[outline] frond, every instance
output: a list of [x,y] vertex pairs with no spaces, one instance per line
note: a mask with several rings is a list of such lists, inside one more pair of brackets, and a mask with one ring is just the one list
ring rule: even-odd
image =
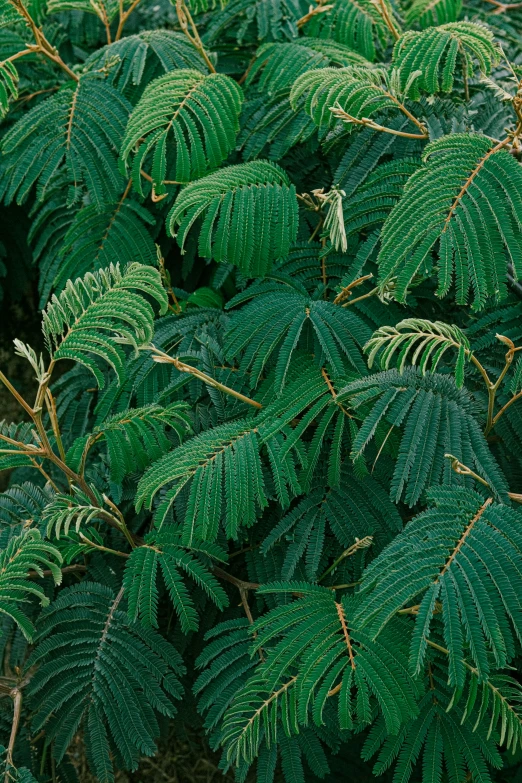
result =
[[455,377],[457,389],[463,386],[465,363],[471,352],[469,340],[457,326],[436,321],[432,322],[424,319],[410,318],[399,322],[395,327],[385,326],[378,329],[364,347],[364,351],[368,354],[368,365],[370,369],[378,356],[381,369],[388,370],[392,362],[401,373],[407,364],[418,366],[423,375],[429,370],[434,373],[445,354],[451,348],[457,351]]
[[440,783],[445,770],[448,783],[461,783],[468,773],[478,780],[490,783],[489,764],[498,769],[503,763],[492,738],[487,736],[487,730],[483,727],[474,733],[470,723],[461,721],[462,710],[446,711],[451,701],[451,691],[441,676],[433,675],[429,688],[420,703],[418,717],[404,725],[397,736],[386,736],[383,718],[379,718],[371,730],[363,747],[363,758],[367,759],[379,752],[373,771],[375,775],[383,774],[391,765],[395,765],[394,780],[408,781],[421,779],[427,783]]
[[493,65],[499,62],[501,51],[494,41],[492,32],[484,25],[470,22],[459,21],[428,28],[422,32],[408,31],[401,36],[395,45],[393,55],[393,64],[400,69],[403,90],[410,73],[417,70],[421,71],[420,77],[410,84],[406,93],[415,100],[419,100],[421,91],[431,94],[439,92],[451,92],[458,63],[461,57],[468,76],[473,76],[476,62],[481,73],[489,74]]
[[[121,159],[127,171],[132,154],[132,176],[135,187],[141,194],[141,170],[151,156],[151,172],[155,194],[167,193],[163,182],[172,171],[172,178],[183,185],[220,166],[234,147],[239,125],[239,115],[243,98],[241,90],[233,79],[221,74],[205,75],[195,70],[176,70],[163,75],[148,85],[130,117],[121,148]],[[170,160],[171,149],[174,155]]]
[[143,30],[133,35],[127,36],[95,51],[85,62],[85,70],[96,71],[108,68],[110,81],[121,92],[132,92],[143,83],[147,84],[162,73],[179,69],[194,69],[207,74],[207,66],[201,57],[183,34],[167,29]]
[[91,199],[99,210],[106,201],[116,201],[122,190],[123,181],[117,167],[117,159],[131,107],[125,98],[98,74],[86,74],[76,83],[69,83],[25,114],[8,132],[2,140],[2,151],[7,158],[2,191],[7,204],[16,198],[17,203],[23,203],[34,184],[38,183],[38,196],[41,201],[58,168],[64,166],[70,181],[76,185],[83,183],[89,188]]
[[346,68],[325,68],[306,72],[297,78],[291,92],[290,99],[293,108],[295,109],[299,98],[305,94],[304,109],[319,126],[325,125],[330,127],[337,123],[336,110],[340,109],[346,114],[360,120],[388,110],[398,111],[400,104],[383,82],[384,74],[377,69],[371,69],[358,66],[351,66]]
[[[390,37],[389,31],[381,15],[375,5],[369,0],[339,0],[329,12],[318,14],[312,17],[305,27],[305,31],[307,35],[328,39],[344,44],[371,61],[375,60],[377,52],[381,52],[385,49]],[[391,15],[394,15],[388,3],[386,5]]]
[[[171,452],[151,466],[140,480],[137,491],[136,508],[151,508],[154,498],[162,488],[170,487],[160,502],[156,515],[157,523],[161,525],[168,511],[183,488],[187,486],[189,493],[184,522],[182,544],[192,546],[194,541],[201,540],[215,541],[222,519],[227,537],[236,538],[240,524],[251,527],[258,512],[267,506],[265,479],[260,456],[260,452],[263,441],[258,423],[247,420],[237,420],[232,423],[221,425],[202,433]],[[276,480],[295,489],[296,479],[292,453],[276,464],[270,463]]]
[[172,441],[166,433],[174,433],[179,444],[192,430],[190,418],[187,414],[188,404],[181,402],[175,402],[166,406],[154,404],[128,410],[114,415],[95,427],[90,435],[79,440],[78,449],[74,443],[70,451],[75,451],[79,457],[79,467],[83,465],[90,449],[96,444],[106,443],[111,480],[120,484],[128,474],[144,470],[152,462],[158,459],[173,446]]
[[190,577],[221,610],[229,604],[226,594],[209,568],[209,558],[198,551],[197,544],[189,549],[181,547],[180,536],[167,528],[160,532],[148,534],[145,545],[135,548],[127,562],[123,582],[127,595],[129,616],[134,620],[139,620],[146,627],[158,627],[158,605],[159,595],[157,587],[158,570],[160,571],[167,591],[181,623],[181,628],[184,633],[198,629],[198,616],[191,596],[182,576]]
[[248,298],[253,300],[235,314],[227,331],[225,343],[225,355],[230,359],[240,359],[240,367],[244,373],[250,372],[253,387],[258,381],[276,351],[275,388],[277,393],[283,389],[293,354],[298,347],[300,338],[304,339],[308,332],[312,332],[317,365],[322,366],[326,361],[331,366],[334,376],[342,376],[346,372],[344,363],[364,374],[360,351],[369,336],[369,329],[357,314],[326,301],[312,299],[307,295],[276,283],[253,286],[230,302],[227,307],[232,307]]
[[156,249],[149,231],[155,221],[150,212],[137,202],[125,195],[116,202],[104,205],[101,211],[94,205],[85,206],[75,214],[57,249],[57,254],[47,255],[40,282],[43,300],[47,302],[51,289],[62,290],[68,281],[89,272],[94,272],[119,262],[123,267],[131,259],[137,263],[153,266],[156,260]]
[[493,147],[490,140],[477,134],[451,134],[429,144],[424,153],[424,164],[406,183],[402,197],[392,210],[384,225],[381,236],[382,245],[379,258],[382,285],[392,277],[396,277],[396,297],[403,302],[415,276],[431,270],[433,252],[438,244],[438,296],[446,295],[455,277],[457,304],[466,304],[470,288],[473,293],[472,307],[477,310],[484,306],[488,297],[500,298],[505,296],[506,263],[512,263],[515,279],[522,273],[522,233],[520,192],[522,188],[522,175],[519,164],[500,144]]
[[272,161],[280,160],[293,146],[310,141],[317,131],[315,123],[302,109],[303,100],[300,100],[295,110],[291,107],[289,99],[289,87],[274,91],[269,97],[263,92],[245,101],[242,114],[242,124],[237,143],[246,162],[261,156],[266,156]]
[[16,623],[27,640],[31,641],[35,628],[23,611],[22,604],[27,604],[32,596],[37,597],[42,606],[47,606],[49,600],[42,586],[29,578],[31,570],[42,578],[44,570],[49,570],[56,584],[60,584],[62,576],[60,568],[61,556],[57,548],[43,540],[38,530],[30,528],[18,536],[12,537],[4,550],[0,552],[0,613],[9,617]]
[[188,233],[198,218],[202,218],[198,247],[201,256],[237,265],[243,273],[253,277],[263,276],[270,269],[273,261],[287,255],[297,234],[297,202],[294,187],[283,170],[275,164],[264,161],[257,161],[224,168],[189,185],[181,191],[167,219],[167,228],[170,234],[175,236],[183,253]]
[[29,524],[38,528],[41,522],[42,512],[52,499],[54,493],[48,488],[42,488],[30,482],[25,482],[19,485],[13,485],[0,494],[0,521],[1,533],[0,546],[5,547],[12,536],[21,533],[23,527]]
[[[356,615],[357,621],[374,639],[398,611],[413,602],[415,623],[410,652],[410,670],[417,674],[422,670],[435,607],[440,604],[444,629],[444,639],[449,652],[449,684],[462,688],[465,680],[465,657],[469,656],[474,663],[480,683],[488,678],[490,670],[488,652],[492,654],[498,668],[505,667],[514,654],[513,631],[519,641],[522,634],[518,605],[519,585],[518,563],[522,564],[522,539],[520,535],[520,513],[466,489],[432,489],[428,494],[431,507],[414,518],[396,538],[366,570],[359,592],[362,601]],[[415,561],[414,575],[410,568]]]
[[352,602],[349,598],[337,603],[334,593],[326,588],[301,582],[289,582],[260,587],[260,594],[299,594],[301,598],[279,606],[255,622],[253,629],[256,633],[254,648],[265,650],[266,660],[259,665],[255,674],[233,700],[223,719],[222,740],[228,759],[237,763],[243,758],[247,763],[257,754],[260,740],[264,738],[269,746],[274,743],[281,729],[288,736],[299,733],[310,721],[322,727],[328,699],[335,699],[338,725],[341,730],[365,725],[371,721],[373,699],[382,712],[389,732],[397,734],[403,721],[417,714],[418,687],[402,666],[400,651],[405,642],[403,625],[399,622],[388,637],[383,636],[375,643],[352,625]]
[[157,714],[171,717],[175,711],[174,700],[182,697],[179,677],[184,671],[180,656],[175,649],[152,629],[147,629],[131,621],[124,609],[123,589],[117,594],[103,585],[90,582],[84,582],[61,592],[57,599],[44,613],[38,637],[39,643],[27,665],[40,664],[29,685],[35,704],[34,731],[45,727],[46,735],[52,743],[55,759],[61,760],[78,729],[82,727],[93,771],[101,783],[111,783],[113,779],[111,746],[115,746],[125,766],[135,770],[140,755],[153,755],[156,751],[155,739],[159,733]]
[[[372,538],[372,554],[376,554],[402,527],[402,522],[396,509],[379,483],[369,476],[357,480],[352,472],[344,468],[340,474],[339,485],[331,487],[315,486],[288,511],[272,529],[261,544],[261,554],[267,554],[277,543],[284,547],[285,554],[281,570],[281,579],[288,580],[294,578],[297,567],[302,562],[307,578],[317,580],[320,568],[325,568],[325,556],[331,551],[345,551],[362,539]],[[334,546],[328,546],[332,536],[335,540]]]
[[469,466],[473,464],[476,471],[492,488],[497,497],[506,499],[506,482],[477,423],[475,403],[466,389],[457,389],[452,377],[435,374],[423,375],[415,368],[407,368],[401,373],[391,370],[354,382],[339,392],[338,399],[364,419],[352,446],[352,458],[360,456],[375,436],[377,428],[381,427],[385,433],[396,427],[401,432],[398,453],[391,483],[391,494],[396,502],[403,498],[411,507],[420,499],[424,490],[431,486],[462,484],[463,479],[455,474],[444,455],[449,452]]
[[406,21],[407,25],[418,24],[421,29],[432,26],[443,25],[447,23],[456,22],[462,10],[462,4],[461,0],[414,0],[409,6],[406,13]]
[[5,117],[9,110],[9,101],[18,99],[18,85],[19,75],[13,63],[8,60],[0,63],[0,118]]
[[125,358],[124,352],[113,339],[122,337],[135,347],[148,343],[152,339],[154,310],[144,297],[149,296],[160,304],[161,313],[167,310],[167,297],[162,285],[159,273],[156,269],[136,264],[130,264],[122,271],[118,265],[93,273],[89,273],[73,283],[70,279],[61,293],[53,296],[43,315],[42,327],[47,347],[54,361],[70,359],[84,365],[94,374],[100,387],[104,386],[104,379],[94,357],[99,357],[108,362],[120,379],[123,378]]

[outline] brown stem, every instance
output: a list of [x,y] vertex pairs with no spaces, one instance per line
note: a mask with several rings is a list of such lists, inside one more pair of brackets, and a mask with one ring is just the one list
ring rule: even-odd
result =
[[297,20],[296,24],[298,29],[305,25],[309,20],[318,14],[326,12],[330,10],[335,6],[331,5],[324,5],[325,0],[315,0],[318,4],[316,8],[313,8],[311,5],[309,12],[299,19]]
[[263,408],[262,404],[222,384],[210,376],[196,368],[181,361],[175,357],[170,356],[151,344],[141,349],[153,351],[153,360],[159,363],[169,363],[174,365],[178,371],[188,373],[209,385],[240,400],[241,401],[258,409]]
[[428,139],[429,137],[428,133],[424,132],[421,134],[414,134],[386,127],[376,123],[372,120],[364,117],[359,119],[347,113],[340,107],[331,107],[332,113],[339,119],[344,122],[360,125],[375,130],[406,138],[417,139]]
[[[181,29],[188,39],[200,54],[204,60],[208,68],[211,73],[216,73],[216,70],[207,53],[200,38],[197,28],[187,7],[184,0],[176,0],[176,12]],[[189,32],[189,25],[191,30]]]
[[23,407],[30,417],[34,419],[34,412],[30,405],[29,405],[17,391],[11,383],[1,371],[0,374],[0,382],[2,382],[21,406]]
[[385,0],[374,0],[373,4],[377,9],[390,32],[395,40],[399,40],[400,34],[395,25],[390,15],[385,3]]
[[234,585],[239,589],[244,591],[255,590],[259,589],[261,586],[261,584],[242,580],[225,571],[219,566],[214,566],[212,570],[217,577],[229,582]]
[[123,28],[128,18],[142,0],[134,0],[133,2],[127,11],[123,11],[123,2],[124,1],[120,0],[119,7],[119,22],[117,30],[115,36],[114,40],[116,41],[120,40],[123,30]]
[[359,278],[353,281],[347,286],[342,289],[333,301],[333,304],[338,304],[344,299],[351,295],[353,288],[357,287],[367,280],[373,278],[373,274],[370,273]]
[[4,783],[9,783],[11,779],[11,771],[10,769],[13,765],[13,755],[14,747],[18,731],[20,721],[22,706],[22,691],[17,686],[11,690],[10,695],[13,701],[13,705],[14,709],[10,736],[6,758],[6,770],[4,779]]

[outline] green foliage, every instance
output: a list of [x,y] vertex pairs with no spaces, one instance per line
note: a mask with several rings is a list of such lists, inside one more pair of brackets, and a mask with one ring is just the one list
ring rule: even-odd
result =
[[[422,32],[407,31],[396,43],[393,54],[393,63],[400,69],[402,85],[405,93],[411,97],[418,100],[421,90],[432,94],[440,91],[449,93],[453,88],[455,72],[461,57],[464,69],[469,77],[473,76],[476,62],[481,73],[488,75],[493,65],[497,64],[500,57],[500,52],[494,41],[492,33],[486,28],[474,23],[466,22],[454,22],[433,28],[429,27]],[[419,78],[407,85],[409,73],[420,71]]]
[[198,217],[204,217],[198,238],[198,250],[202,256],[237,265],[243,273],[257,278],[270,270],[272,262],[287,255],[297,233],[297,206],[294,187],[290,182],[285,172],[276,165],[265,161],[260,161],[225,168],[199,180],[182,190],[167,218],[167,227],[170,233],[175,236],[183,253],[187,235]]
[[[99,210],[107,200],[115,200],[123,182],[116,163],[125,127],[131,107],[124,97],[97,74],[82,76],[77,84],[69,83],[23,116],[2,139],[2,151],[7,157],[1,192],[7,203],[16,198],[17,203],[23,202],[28,196],[33,186],[38,183],[40,200],[49,186],[57,168],[63,164],[69,181],[75,185],[83,183],[88,187],[92,201]],[[112,107],[109,113],[103,111],[104,106]]]
[[[504,667],[513,656],[514,646],[513,631],[519,639],[521,632],[517,607],[518,587],[513,575],[507,575],[504,564],[508,562],[521,562],[521,541],[517,532],[520,515],[501,505],[493,504],[473,491],[461,489],[437,489],[428,494],[433,507],[417,516],[367,569],[359,591],[363,598],[358,615],[361,625],[374,639],[395,613],[392,607],[402,608],[414,598],[419,600],[410,652],[410,668],[414,674],[422,670],[434,607],[440,602],[445,641],[449,651],[449,684],[462,688],[465,680],[464,648],[476,667],[479,682],[487,679],[489,672],[488,650],[492,653],[498,667]],[[402,563],[412,558],[416,561],[415,579]],[[484,563],[485,548],[489,554]]]
[[198,630],[198,619],[193,602],[182,577],[182,573],[191,578],[221,610],[229,603],[227,597],[217,580],[198,558],[198,554],[208,558],[209,554],[219,557],[219,550],[206,544],[200,553],[196,547],[188,550],[181,547],[179,537],[167,530],[157,533],[149,534],[146,545],[134,549],[127,563],[123,583],[127,593],[129,615],[134,620],[139,619],[145,627],[158,627],[158,605],[157,574],[159,569],[169,596],[180,619],[182,631]]
[[338,397],[363,419],[352,447],[352,457],[360,457],[376,434],[379,427],[388,432],[396,426],[402,430],[390,491],[396,502],[402,498],[411,506],[417,503],[426,487],[441,484],[458,484],[463,480],[452,472],[450,462],[444,457],[448,453],[475,469],[498,497],[505,497],[505,482],[478,424],[474,400],[465,389],[457,389],[452,379],[447,376],[436,374],[423,376],[412,367],[400,373],[393,369],[353,382],[342,390]]
[[[306,0],[159,0],[0,0],[0,299],[5,336],[14,336],[14,356],[1,344],[0,514],[0,775],[24,783],[75,783],[88,772],[98,782],[155,778],[155,765],[141,760],[195,734],[198,754],[207,741],[219,766],[209,776],[245,783],[314,783],[319,780],[396,783],[518,783],[522,754],[522,517],[522,285],[522,127],[521,12],[492,0],[336,0],[311,4]],[[33,326],[41,307],[43,336]]]
[[[85,582],[62,592],[59,598],[43,614],[37,645],[30,662],[40,666],[30,685],[35,701],[34,727],[36,731],[45,726],[47,737],[52,738],[54,757],[60,761],[77,729],[82,725],[89,759],[99,781],[114,781],[110,748],[116,746],[125,764],[131,769],[136,767],[140,752],[151,756],[156,750],[155,740],[159,733],[158,715],[172,716],[176,710],[174,701],[182,696],[178,677],[184,672],[179,655],[173,647],[154,631],[131,622],[124,608],[123,589],[116,596],[110,588],[91,582]],[[110,735],[105,726],[108,720]]]
[[[402,197],[392,210],[383,228],[379,262],[383,285],[393,276],[397,277],[396,296],[402,302],[415,276],[431,271],[433,247],[438,243],[438,296],[445,296],[455,279],[457,304],[466,304],[470,290],[473,294],[473,309],[482,309],[488,297],[501,298],[506,294],[505,281],[506,259],[512,264],[516,276],[521,268],[521,232],[519,194],[521,173],[518,164],[506,150],[477,134],[454,134],[432,142],[424,151],[424,164],[406,183]],[[506,182],[514,185],[506,191]]]
[[20,535],[12,538],[0,555],[0,613],[12,618],[19,627],[26,638],[31,639],[35,628],[23,611],[20,604],[27,603],[31,595],[36,596],[44,607],[50,602],[40,584],[30,580],[30,572],[34,571],[41,578],[45,569],[49,569],[56,583],[60,584],[61,574],[58,564],[61,560],[60,554],[54,546],[43,540],[37,529],[29,529]]
[[152,307],[137,291],[150,295],[160,304],[162,312],[166,311],[166,297],[158,274],[154,269],[131,263],[123,272],[116,266],[86,275],[73,283],[69,280],[62,293],[53,296],[43,315],[43,332],[47,347],[54,360],[73,359],[91,370],[100,386],[104,385],[103,376],[95,361],[94,356],[99,356],[105,359],[122,380],[125,356],[122,349],[109,338],[107,334],[121,336],[137,349],[138,345],[145,345],[152,339],[154,312]]
[[[242,93],[234,81],[226,76],[218,74],[204,75],[196,70],[182,70],[165,74],[148,85],[130,117],[122,144],[121,158],[127,170],[130,155],[133,150],[132,177],[137,190],[141,193],[141,170],[149,155],[152,159],[151,172],[154,189],[158,196],[167,192],[163,182],[169,172],[176,181],[185,184],[218,167],[227,157],[234,145],[239,125],[238,120],[242,99]],[[175,149],[175,158],[171,161],[168,154],[171,144]]]

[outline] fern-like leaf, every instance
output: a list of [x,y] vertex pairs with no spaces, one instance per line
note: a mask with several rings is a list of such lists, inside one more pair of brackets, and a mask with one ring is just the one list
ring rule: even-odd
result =
[[62,293],[53,296],[43,315],[43,329],[45,341],[53,360],[71,359],[87,367],[95,376],[100,387],[104,386],[104,378],[93,357],[101,357],[110,364],[120,379],[123,378],[125,358],[123,351],[111,338],[122,337],[135,347],[150,342],[153,332],[154,311],[151,305],[144,299],[145,294],[160,304],[162,313],[167,310],[167,299],[158,270],[137,264],[131,264],[122,271],[118,265],[85,276],[73,282],[69,280]]
[[438,286],[437,294],[442,297],[447,293],[455,276],[457,303],[466,304],[470,288],[473,293],[473,309],[481,309],[489,296],[499,298],[505,295],[506,263],[511,262],[516,278],[522,274],[522,202],[520,198],[522,175],[519,164],[501,145],[493,146],[490,140],[476,134],[451,134],[429,144],[424,153],[424,164],[406,183],[402,197],[391,212],[383,228],[379,262],[383,285],[393,276],[397,276],[396,297],[402,302],[415,275],[430,269],[433,250],[439,245]]
[[275,164],[262,161],[227,167],[201,179],[182,190],[167,218],[167,227],[170,233],[175,236],[183,252],[188,232],[199,217],[203,219],[199,235],[199,252],[202,256],[237,265],[243,273],[253,277],[265,275],[275,259],[285,257],[288,253],[297,233],[297,204],[294,187],[283,170]]
[[[136,188],[141,194],[141,170],[151,156],[151,172],[155,193],[159,195],[167,192],[163,183],[170,171],[174,180],[185,184],[218,167],[227,157],[234,146],[239,126],[238,119],[242,101],[242,91],[232,79],[222,74],[205,75],[196,70],[180,70],[165,74],[148,85],[131,115],[122,144],[121,157],[126,170],[132,154],[132,176]],[[170,160],[171,149],[174,156]]]

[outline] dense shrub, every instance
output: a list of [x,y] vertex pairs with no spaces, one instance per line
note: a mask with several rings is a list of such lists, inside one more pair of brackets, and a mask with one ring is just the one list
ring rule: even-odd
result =
[[1,756],[5,781],[77,781],[78,746],[101,783],[158,752],[157,740],[185,727],[202,733],[238,781],[372,780],[414,783],[521,781],[522,688],[518,680],[522,635],[522,309],[517,278],[522,275],[522,9],[492,0],[317,0],[232,0],[225,6],[198,0],[0,0],[1,254],[5,310],[16,298],[27,313],[39,297],[44,335],[13,347],[34,375],[34,395],[21,394],[20,377],[0,378],[19,405],[20,417],[0,424],[0,469],[10,470],[8,489],[0,496]]

